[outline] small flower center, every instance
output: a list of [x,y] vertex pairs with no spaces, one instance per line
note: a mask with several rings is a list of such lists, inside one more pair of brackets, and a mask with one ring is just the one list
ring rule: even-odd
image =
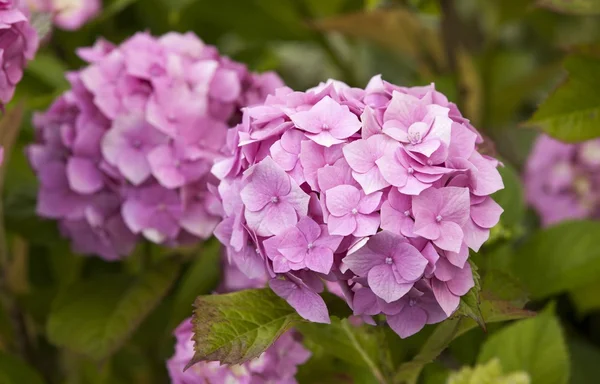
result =
[[413,132],[409,133],[409,140],[411,143],[412,144],[417,144],[421,143],[422,139],[421,134],[420,132]]
[[307,248],[310,250],[314,248],[314,244],[311,242],[312,243],[308,243]]
[[410,300],[409,298],[409,303],[408,303],[410,307],[414,307],[412,306],[416,305],[417,300],[413,298],[411,298]]
[[435,219],[438,223],[442,221],[442,219],[443,219],[441,215],[437,215]]
[[427,160],[427,165],[432,166],[433,164],[432,160]]
[[134,148],[137,149],[141,148],[142,144],[141,140],[137,139],[136,139],[131,142],[133,143],[131,143]]
[[407,170],[407,171],[409,174],[413,174],[414,173],[414,169],[411,167],[410,166]]
[[322,131],[329,131],[330,129],[329,125],[327,124],[322,124],[322,128],[321,126]]
[[271,201],[273,204],[277,204],[279,202],[279,198],[275,196],[271,198]]
[[358,211],[356,208],[353,208],[351,211],[352,214],[355,215],[359,212]]
[[257,248],[255,248],[255,253],[259,255],[260,255],[260,250]]
[[404,215],[408,217],[409,215],[410,217],[410,210],[406,210],[405,212],[404,210]]
[[393,262],[392,258],[390,257],[386,257],[385,262],[386,264],[391,265]]

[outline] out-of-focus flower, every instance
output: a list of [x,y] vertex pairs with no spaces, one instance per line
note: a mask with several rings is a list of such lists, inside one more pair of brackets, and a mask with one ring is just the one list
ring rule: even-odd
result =
[[210,237],[220,219],[224,208],[215,195],[218,180],[209,173],[214,161],[229,156],[231,152],[227,144],[228,127],[240,122],[241,108],[260,101],[282,83],[274,74],[257,75],[249,72],[245,66],[220,55],[214,47],[206,45],[193,34],[169,33],[157,39],[145,33],[138,33],[117,47],[101,39],[94,47],[80,49],[78,53],[90,65],[66,76],[73,87],[57,99],[47,112],[34,116],[37,139],[28,149],[29,160],[40,180],[37,212],[42,216],[57,219],[64,235],[72,239],[75,251],[96,254],[108,260],[115,260],[130,253],[140,235],[153,242],[174,245]]
[[191,320],[187,319],[175,330],[176,343],[174,356],[168,360],[167,365],[172,384],[186,384],[199,383],[218,384],[225,383],[248,384],[292,384],[297,382],[294,377],[297,371],[297,366],[303,364],[310,358],[311,354],[300,342],[295,339],[296,334],[292,331],[286,332],[271,346],[257,358],[247,363],[238,365],[222,365],[217,361],[196,363],[184,372],[184,368],[192,358],[194,354],[194,345]]
[[531,377],[525,372],[515,372],[508,374],[503,373],[501,364],[498,359],[491,359],[488,363],[475,366],[476,367],[465,367],[457,372],[451,373],[447,380],[447,384],[531,384]]
[[570,219],[593,218],[600,218],[600,140],[592,140],[577,144],[564,143],[542,134],[535,143],[526,165],[524,177],[527,201],[536,209],[544,226],[552,225],[561,221]]
[[[217,361],[196,363],[184,372],[184,368],[194,356],[193,326],[191,320],[187,318],[175,331],[176,343],[174,356],[168,360],[167,365],[172,384],[189,384],[196,383],[219,384],[225,383],[248,384],[291,384],[296,383],[295,376],[298,366],[304,364],[312,354],[297,340],[298,334],[292,330],[286,332],[270,347],[257,358],[240,365],[222,365]],[[240,273],[238,268],[230,264],[225,269],[221,291],[226,292],[263,286],[267,280],[266,275],[256,279],[250,280]]]
[[40,12],[52,14],[53,24],[64,30],[77,30],[90,20],[95,17],[100,13],[102,6],[102,0],[25,0],[26,3],[33,12]]
[[424,325],[439,322],[451,315],[458,307],[460,299],[475,283],[468,263],[469,247],[477,251],[489,236],[490,228],[497,224],[503,210],[488,196],[503,187],[497,160],[482,155],[476,150],[482,139],[455,106],[432,87],[403,88],[388,83],[375,76],[365,89],[352,88],[340,82],[331,80],[305,92],[297,92],[281,87],[261,105],[245,109],[241,123],[229,133],[228,143],[234,152],[228,159],[217,160],[212,173],[221,180],[218,190],[224,209],[224,217],[214,233],[226,246],[229,260],[247,274],[269,273],[271,289],[289,303],[303,318],[316,322],[329,322],[328,309],[320,295],[326,280],[328,288],[337,283],[355,314],[371,324],[370,316],[384,314],[393,329],[403,338],[419,331]]
[[22,78],[24,68],[29,60],[33,59],[34,55],[38,48],[39,40],[37,32],[32,26],[28,17],[29,15],[28,11],[22,7],[18,1],[14,0],[0,0],[0,7],[0,109],[12,99],[17,84]]

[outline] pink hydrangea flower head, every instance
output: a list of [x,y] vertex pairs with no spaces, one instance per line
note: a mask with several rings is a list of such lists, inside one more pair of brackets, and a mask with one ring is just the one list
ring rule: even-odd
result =
[[503,187],[496,160],[482,155],[477,151],[482,138],[452,103],[432,86],[409,88],[393,85],[375,76],[364,89],[353,88],[332,79],[302,93],[281,87],[261,105],[245,109],[241,123],[231,131],[227,141],[233,153],[229,158],[216,160],[212,173],[221,180],[218,190],[224,207],[224,216],[215,233],[226,246],[229,259],[244,270],[256,275],[261,269],[270,277],[269,286],[304,318],[310,321],[326,323],[330,321],[327,306],[320,294],[326,280],[329,291],[336,284],[355,314],[368,323],[374,323],[370,316],[385,315],[391,327],[402,337],[409,337],[426,325],[442,321],[456,310],[461,297],[473,286],[472,272],[468,263],[469,249],[478,250],[487,239],[491,228],[498,222],[502,210],[489,195]]
[[0,5],[0,49],[2,53],[0,57],[0,107],[2,107],[11,100],[14,94],[16,85],[22,78],[24,68],[29,60],[32,60],[38,48],[39,40],[38,34],[31,24],[29,17],[29,12],[16,1],[8,0],[4,0]]
[[[58,220],[63,234],[72,239],[76,252],[96,254],[108,260],[116,260],[127,255],[142,237],[152,242],[173,246],[211,237],[224,212],[231,212],[232,207],[222,203],[216,187],[218,181],[210,172],[215,159],[227,158],[232,152],[227,144],[228,128],[240,122],[241,109],[262,101],[282,82],[273,74],[258,75],[250,72],[242,65],[231,61],[193,35],[172,33],[156,38],[146,33],[138,33],[119,46],[100,39],[94,47],[79,49],[79,54],[89,65],[66,76],[72,87],[57,99],[46,112],[34,117],[37,139],[27,150],[30,163],[41,181],[37,211],[42,216]],[[238,253],[246,239],[240,234],[245,223],[237,222],[230,231]],[[297,185],[292,189],[290,180],[290,191],[302,196]],[[257,265],[246,263],[250,272]],[[240,200],[238,208],[244,209]]]
[[600,218],[600,140],[596,139],[576,144],[563,143],[542,134],[536,141],[528,159],[524,174],[524,178],[527,201],[538,213],[544,226],[548,226],[564,220],[589,218],[593,219]]

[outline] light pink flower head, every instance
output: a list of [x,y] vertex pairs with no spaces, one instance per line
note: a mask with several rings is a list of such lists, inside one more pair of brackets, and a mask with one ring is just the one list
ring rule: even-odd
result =
[[544,226],[552,225],[561,221],[571,219],[600,218],[600,140],[596,139],[576,144],[563,143],[542,134],[535,143],[526,165],[524,177],[527,200],[537,211]]
[[[242,66],[220,55],[214,47],[206,45],[194,35],[172,33],[156,38],[146,33],[138,33],[118,47],[100,39],[94,47],[79,50],[80,56],[90,65],[67,75],[72,88],[57,99],[46,112],[34,117],[37,141],[26,150],[30,161],[41,182],[37,211],[42,216],[59,220],[63,234],[72,239],[76,252],[96,254],[108,260],[118,259],[129,254],[140,237],[159,244],[176,245],[210,237],[218,224],[223,211],[231,208],[217,198],[216,179],[210,172],[213,162],[230,154],[227,144],[228,127],[240,121],[241,109],[262,100],[281,83],[275,75],[255,75]],[[293,219],[306,214],[306,204],[292,202],[300,211]],[[294,192],[302,198],[296,185]],[[284,171],[279,176],[289,178]]]
[[[234,156],[216,161],[212,173],[221,180],[219,195],[226,207],[224,216],[216,234],[226,246],[231,260],[253,274],[261,267],[270,277],[269,286],[309,321],[329,323],[328,309],[321,295],[324,283],[337,284],[355,313],[368,322],[367,316],[385,315],[393,329],[402,337],[407,337],[429,324],[444,320],[457,309],[460,299],[473,285],[472,273],[468,263],[469,249],[478,250],[489,236],[490,229],[497,223],[502,210],[488,195],[504,187],[495,160],[481,155],[477,146],[483,139],[453,105],[432,86],[409,88],[392,85],[375,76],[365,89],[352,88],[338,81],[329,81],[303,93],[280,87],[263,105],[246,108],[241,122],[229,138]],[[233,190],[240,191],[241,201],[234,196]]]

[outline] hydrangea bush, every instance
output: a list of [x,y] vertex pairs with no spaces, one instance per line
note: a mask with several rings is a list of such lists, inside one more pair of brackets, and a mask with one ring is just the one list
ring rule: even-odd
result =
[[[2,22],[0,109],[0,383],[249,383],[523,383],[568,384],[598,378],[599,281],[597,179],[600,162],[600,62],[592,1],[543,0],[511,5],[508,14],[504,2],[412,1],[254,1],[0,0]],[[529,154],[531,133],[522,126],[534,127],[543,133]],[[541,226],[526,202],[539,212]]]
[[439,322],[454,314],[462,297],[475,285],[469,261],[469,248],[477,252],[489,236],[489,229],[497,223],[503,210],[489,195],[504,187],[497,169],[498,161],[478,153],[477,146],[483,139],[452,103],[432,86],[407,88],[393,85],[375,76],[364,89],[352,88],[338,81],[329,81],[305,92],[295,92],[288,88],[280,88],[261,105],[246,108],[240,124],[228,133],[228,145],[234,155],[216,162],[212,172],[221,180],[218,188],[225,216],[214,233],[226,245],[229,259],[251,278],[267,271],[271,279],[268,285],[309,321],[329,323],[328,309],[319,294],[324,289],[323,280],[339,283],[354,314],[368,316],[385,315],[390,326],[403,338],[419,331],[425,325]]
[[554,224],[569,219],[592,218],[596,219],[600,218],[600,140],[596,139],[576,144],[571,144],[562,142],[545,135],[540,135],[535,143],[527,162],[524,177],[527,199],[538,213],[544,226]]
[[220,206],[207,187],[214,178],[210,173],[213,160],[223,157],[228,127],[239,121],[241,107],[258,103],[281,82],[273,72],[260,75],[249,72],[244,65],[220,56],[216,48],[205,44],[193,34],[170,33],[158,38],[145,33],[138,33],[118,46],[101,39],[94,47],[79,49],[78,55],[89,64],[86,68],[66,74],[72,88],[57,99],[46,112],[34,116],[37,142],[28,148],[28,157],[40,181],[37,210],[40,216],[58,220],[63,234],[71,239],[75,252],[98,255],[107,260],[116,260],[131,253],[140,235],[155,243],[175,245],[209,238],[219,220]]

